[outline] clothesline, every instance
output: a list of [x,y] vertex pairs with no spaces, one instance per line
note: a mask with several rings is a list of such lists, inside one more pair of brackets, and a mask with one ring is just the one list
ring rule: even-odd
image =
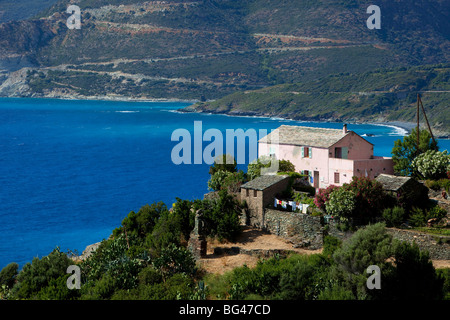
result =
[[276,198],[274,200],[274,206],[276,209],[279,205],[280,206],[286,210],[288,205],[292,207],[292,211],[296,211],[296,209],[297,209],[301,210],[299,211],[306,214],[307,213],[307,209],[309,206],[309,204],[303,204],[299,202],[294,201],[290,201],[280,200]]

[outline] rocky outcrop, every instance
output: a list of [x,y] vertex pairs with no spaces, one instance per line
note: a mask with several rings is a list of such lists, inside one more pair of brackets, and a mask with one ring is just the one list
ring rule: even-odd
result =
[[79,260],[83,261],[87,259],[90,256],[97,250],[101,243],[102,242],[98,242],[87,246],[80,256],[74,256],[73,255],[72,260]]
[[31,92],[27,80],[27,74],[30,69],[28,68],[23,68],[23,69],[10,73],[4,82],[0,84],[0,96],[15,97],[24,97],[31,96]]

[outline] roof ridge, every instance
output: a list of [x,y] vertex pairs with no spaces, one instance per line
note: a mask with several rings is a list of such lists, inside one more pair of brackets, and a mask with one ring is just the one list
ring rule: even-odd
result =
[[[290,125],[286,125],[284,124],[274,130],[281,128],[282,127],[300,128],[311,129],[328,130],[333,131],[337,131],[342,132],[342,129],[329,128],[317,127],[302,126]],[[349,130],[346,132],[350,132],[352,130]]]

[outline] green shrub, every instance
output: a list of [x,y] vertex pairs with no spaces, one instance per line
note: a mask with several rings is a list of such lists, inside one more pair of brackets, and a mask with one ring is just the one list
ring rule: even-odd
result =
[[322,254],[327,257],[331,257],[336,250],[342,245],[342,241],[339,239],[335,237],[328,235],[324,237],[323,246],[323,250]]
[[443,208],[438,205],[436,205],[431,208],[432,209],[427,210],[426,220],[432,219],[434,218],[439,220],[447,216],[447,211]]
[[443,283],[443,299],[448,300],[450,300],[450,268],[447,268],[443,269],[437,269],[436,271],[437,275],[441,280]]
[[152,263],[153,267],[161,272],[163,279],[171,277],[177,273],[183,273],[189,276],[194,276],[197,271],[195,261],[192,256],[191,252],[183,247],[179,247],[174,244],[170,244],[161,250],[160,256],[153,259]]
[[447,149],[441,152],[434,150],[429,150],[417,156],[412,162],[413,172],[422,178],[427,179],[436,179],[443,178],[447,176],[447,172],[450,167],[450,156],[447,152]]
[[318,297],[318,300],[354,300],[356,299],[352,291],[339,285],[333,285],[335,286],[328,287],[321,291]]
[[411,226],[416,227],[420,227],[425,226],[427,221],[425,212],[422,209],[415,207],[413,208],[412,208],[410,216],[408,220]]
[[425,181],[425,185],[429,188],[433,190],[437,191],[441,189],[441,185],[439,181],[440,180],[431,180],[429,179]]
[[383,189],[381,183],[376,180],[365,177],[353,177],[351,182],[343,185],[343,189],[354,192],[355,198],[355,208],[353,212],[352,218],[359,219],[361,224],[366,224],[381,216],[383,208],[385,208],[387,196]]
[[405,210],[401,207],[396,206],[393,208],[385,208],[382,215],[384,220],[385,220],[388,227],[397,227],[401,225],[404,220],[405,216]]
[[447,214],[446,210],[437,205],[435,205],[428,209],[413,208],[412,212],[409,218],[409,220],[410,224],[414,227],[422,227],[426,225],[428,220],[431,219],[437,219],[438,221],[446,216]]
[[160,272],[152,266],[147,266],[147,267],[141,270],[138,275],[139,284],[142,285],[151,285],[159,283],[163,280]]
[[237,172],[237,163],[233,156],[227,154],[223,154],[216,157],[214,162],[212,166],[211,166],[209,170],[209,173],[212,177],[216,172],[220,171],[229,172]]
[[325,189],[319,189],[318,193],[315,195],[314,202],[317,207],[322,210],[326,210],[326,204],[329,199],[330,196],[333,191],[339,188],[339,187],[334,185],[330,185]]
[[282,159],[278,161],[279,167],[278,172],[295,172],[295,165],[291,162],[288,160],[282,160]]
[[352,191],[340,188],[335,190],[331,193],[328,201],[326,204],[326,209],[327,213],[341,217],[347,217],[345,218],[351,217],[356,207],[356,199],[355,195]]
[[283,300],[305,300],[309,298],[311,287],[314,283],[314,267],[306,260],[298,260],[294,265],[289,271],[282,274],[279,281],[280,291],[281,291],[278,297]]
[[61,252],[58,247],[48,255],[40,259],[36,257],[31,262],[24,265],[24,266],[17,276],[17,287],[15,293],[15,297],[22,299],[31,299],[36,298],[39,292],[49,285],[52,280],[55,280],[66,274],[67,269],[69,265],[73,264],[72,260],[69,259],[66,254]]
[[14,286],[17,274],[18,274],[18,269],[19,265],[16,263],[10,263],[1,270],[0,275],[0,287],[4,285],[8,287],[8,288],[12,288]]
[[241,233],[240,216],[242,212],[240,204],[226,189],[219,190],[218,199],[210,201],[206,200],[196,204],[195,209],[201,208],[203,211],[203,218],[206,223],[206,228],[207,235],[218,238],[220,241],[225,240],[233,240]]
[[208,189],[214,191],[218,191],[223,188],[227,189],[230,192],[239,192],[241,184],[245,182],[245,173],[241,170],[234,172],[226,171],[222,170],[218,170],[213,173],[208,183]]

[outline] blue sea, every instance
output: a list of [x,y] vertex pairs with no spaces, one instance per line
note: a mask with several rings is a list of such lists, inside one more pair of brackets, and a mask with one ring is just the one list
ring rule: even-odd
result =
[[[175,129],[185,129],[194,134],[194,121],[201,121],[203,131],[214,127],[225,134],[225,129],[274,129],[283,124],[333,128],[342,128],[342,123],[319,123],[292,121],[280,119],[185,113],[176,112],[191,103],[124,102],[2,98],[0,102],[0,269],[14,261],[21,267],[35,257],[45,256],[58,246],[63,251],[71,250],[81,253],[87,245],[106,239],[130,211],[137,211],[143,205],[163,201],[169,208],[177,197],[190,200],[201,198],[207,191],[207,185],[209,164],[174,164],[171,157],[172,149],[179,143],[170,139]],[[348,128],[363,136],[375,145],[375,155],[389,156],[394,142],[405,134],[404,130],[387,126],[349,124]],[[450,140],[440,140],[441,150],[450,148]],[[204,142],[203,147],[211,143]],[[245,164],[239,167],[245,169]]]

